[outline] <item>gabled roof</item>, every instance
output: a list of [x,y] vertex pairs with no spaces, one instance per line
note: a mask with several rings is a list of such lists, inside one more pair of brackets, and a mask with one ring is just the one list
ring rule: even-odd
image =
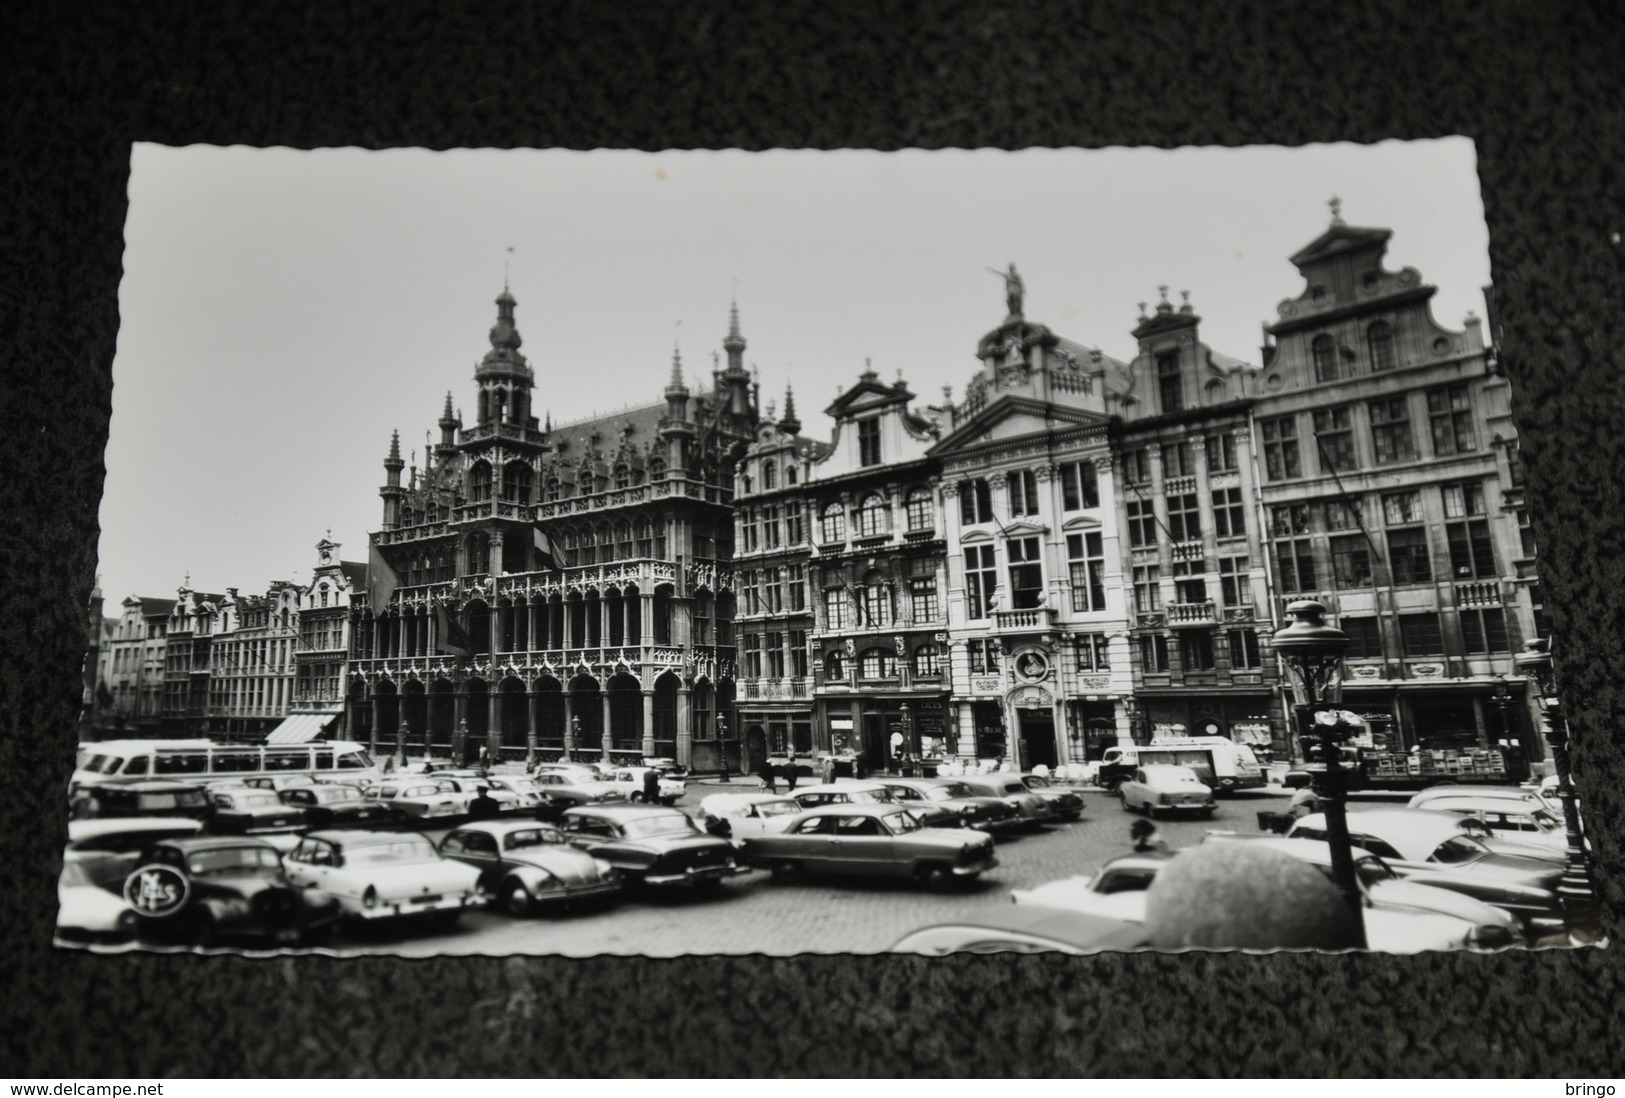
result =
[[1020,417],[1030,417],[1039,421],[1028,434],[1037,435],[1050,431],[1106,425],[1110,417],[1082,408],[1045,402],[1023,396],[1004,396],[994,401],[952,431],[928,451],[930,456],[940,456],[973,448],[981,443],[980,436],[1000,423]]
[[143,596],[139,598],[142,614],[146,617],[159,616],[168,617],[174,610],[176,603],[176,599],[168,598],[147,597]]
[[915,396],[902,384],[889,385],[879,381],[872,372],[862,376],[856,384],[841,395],[824,410],[826,414],[836,418],[856,409],[860,405],[865,408],[885,406],[910,401]]
[[1333,223],[1326,231],[1290,258],[1290,262],[1299,268],[1328,259],[1340,254],[1375,247],[1385,247],[1392,234],[1392,230],[1376,228],[1364,228],[1349,226],[1338,221]]

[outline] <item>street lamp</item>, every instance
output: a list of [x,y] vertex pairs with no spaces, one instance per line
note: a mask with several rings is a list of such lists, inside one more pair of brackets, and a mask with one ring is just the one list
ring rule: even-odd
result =
[[581,733],[581,721],[579,715],[572,715],[570,719],[564,742],[564,758],[566,762],[574,762],[573,757],[575,746],[579,741]]
[[1273,644],[1291,677],[1296,701],[1294,715],[1305,765],[1318,759],[1324,767],[1310,766],[1315,778],[1314,786],[1325,818],[1333,882],[1359,916],[1362,940],[1357,945],[1364,948],[1363,904],[1355,874],[1346,814],[1345,772],[1341,763],[1341,745],[1353,729],[1341,719],[1335,703],[1340,701],[1344,655],[1351,641],[1345,632],[1324,622],[1325,606],[1309,599],[1289,603],[1285,611],[1293,620],[1273,633]]
[[902,749],[905,755],[904,762],[904,774],[910,773],[915,765],[919,753],[914,738],[914,725],[913,716],[910,706],[904,701],[900,706],[903,741]]
[[726,738],[727,724],[725,716],[718,714],[717,719],[717,737],[720,760],[720,767],[719,782],[730,783],[730,775],[726,747]]
[[1544,730],[1558,781],[1558,796],[1563,808],[1566,836],[1565,870],[1558,889],[1573,932],[1576,923],[1590,923],[1596,916],[1597,902],[1587,867],[1583,836],[1570,771],[1568,745],[1568,725],[1556,692],[1555,669],[1549,639],[1537,638],[1529,641],[1524,651],[1514,656],[1514,665],[1529,678],[1536,689],[1536,700],[1543,717]]

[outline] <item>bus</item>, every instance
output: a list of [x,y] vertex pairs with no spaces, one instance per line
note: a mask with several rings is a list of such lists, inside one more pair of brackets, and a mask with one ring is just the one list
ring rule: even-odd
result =
[[1249,747],[1220,736],[1158,738],[1150,744],[1133,746],[1126,745],[1108,749],[1097,771],[1096,783],[1113,789],[1140,765],[1175,765],[1189,768],[1218,795],[1241,789],[1264,787],[1267,783],[1267,775]]
[[381,773],[363,744],[350,741],[318,741],[301,744],[263,745],[220,744],[204,739],[154,740],[118,740],[81,744],[69,792],[110,780],[138,777],[159,778],[200,783],[238,781],[254,777],[297,774],[377,780]]

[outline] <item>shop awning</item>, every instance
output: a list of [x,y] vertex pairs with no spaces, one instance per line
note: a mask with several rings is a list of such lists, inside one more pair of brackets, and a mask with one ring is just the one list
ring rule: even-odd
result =
[[319,738],[336,718],[338,714],[316,714],[306,713],[290,715],[267,736],[265,743],[269,745],[305,743]]

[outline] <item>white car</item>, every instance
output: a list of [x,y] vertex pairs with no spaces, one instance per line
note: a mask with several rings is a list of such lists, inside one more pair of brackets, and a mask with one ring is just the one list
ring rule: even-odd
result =
[[347,916],[364,921],[419,916],[450,927],[465,909],[484,903],[479,887],[480,870],[443,857],[429,840],[418,833],[329,830],[310,833],[284,861],[288,879],[297,886],[320,889],[336,897]]
[[[632,787],[626,794],[626,800],[640,804],[644,799],[644,775],[652,768],[640,766],[615,768],[611,773],[611,779],[619,783],[627,783]],[[686,783],[681,780],[666,777],[662,774],[658,780],[658,798],[660,803],[667,806],[673,805],[686,793]]]
[[540,788],[534,780],[528,777],[491,776],[486,781],[495,795],[499,792],[504,792],[512,795],[516,807],[521,810],[533,810],[543,805],[544,802]]
[[1161,811],[1189,811],[1210,819],[1216,807],[1215,793],[1189,767],[1168,765],[1146,765],[1137,767],[1133,775],[1119,786],[1124,811],[1143,811],[1153,818]]
[[1506,842],[1527,843],[1544,848],[1563,852],[1567,851],[1567,833],[1561,814],[1553,812],[1537,799],[1531,798],[1527,800],[1498,796],[1486,797],[1467,792],[1461,792],[1453,796],[1436,796],[1419,804],[1414,797],[1410,806],[1428,811],[1453,813],[1482,823],[1493,838]]
[[76,941],[123,941],[134,937],[138,917],[121,896],[97,885],[87,873],[84,856],[68,853],[58,883],[59,908],[55,932],[60,939]]
[[199,835],[203,830],[202,821],[179,817],[136,817],[132,818],[97,818],[70,822],[64,860],[78,860],[83,873],[90,883],[108,889],[121,890],[128,875],[142,864],[142,857],[147,848],[160,841]]
[[708,831],[736,840],[785,832],[804,810],[800,803],[791,798],[767,793],[741,793],[737,794],[714,794],[704,798],[699,805],[700,822]]
[[452,779],[440,779],[432,776],[412,777],[381,782],[372,790],[372,797],[392,807],[404,815],[420,819],[463,816],[468,814],[474,794],[461,792]]

